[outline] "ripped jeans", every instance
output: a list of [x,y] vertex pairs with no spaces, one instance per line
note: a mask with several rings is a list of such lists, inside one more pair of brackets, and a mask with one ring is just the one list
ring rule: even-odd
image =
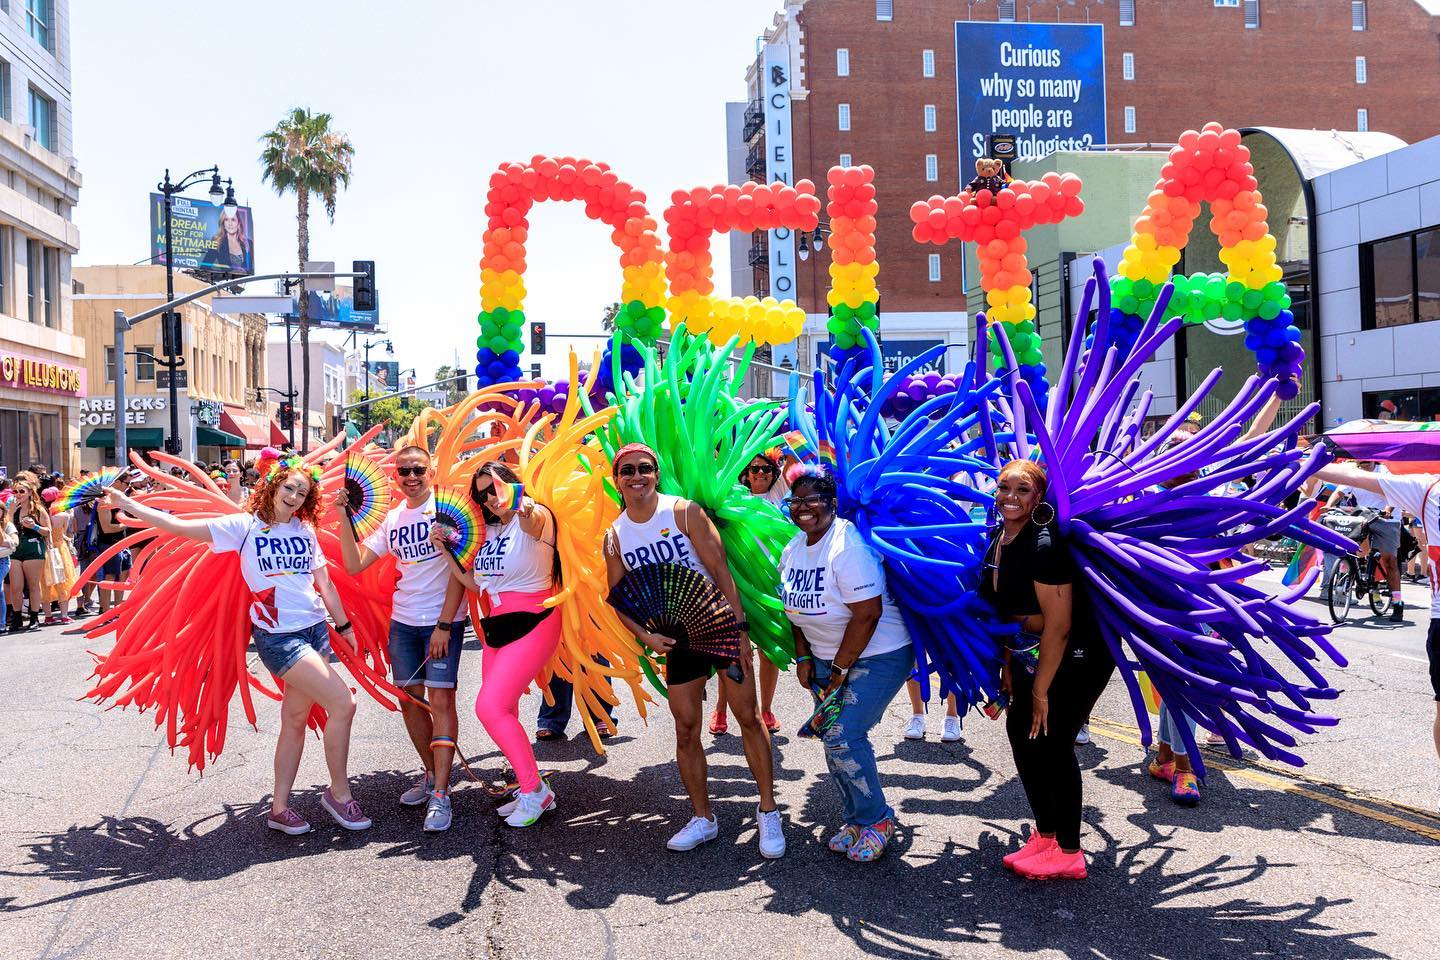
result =
[[[848,673],[840,716],[823,738],[827,764],[841,795],[843,821],[847,824],[870,826],[894,815],[886,801],[879,779],[874,750],[867,736],[914,669],[914,651],[908,646],[891,652],[859,659]],[[831,661],[816,659],[816,678],[827,677],[831,668]]]

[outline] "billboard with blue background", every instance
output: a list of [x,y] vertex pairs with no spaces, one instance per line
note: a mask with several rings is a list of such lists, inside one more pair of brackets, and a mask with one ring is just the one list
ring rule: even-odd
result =
[[1011,133],[1017,137],[1017,160],[1035,160],[1061,150],[1084,149],[1107,142],[1103,25],[1091,24],[970,22],[955,23],[957,107],[961,186],[974,175],[974,160],[986,155],[986,137],[993,133]]

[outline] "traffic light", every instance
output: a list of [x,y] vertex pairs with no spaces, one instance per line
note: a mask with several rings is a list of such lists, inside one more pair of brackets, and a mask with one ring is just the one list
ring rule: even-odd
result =
[[375,261],[352,261],[352,272],[361,275],[354,278],[353,297],[353,310],[363,312],[370,312],[376,310]]
[[162,354],[171,357],[179,357],[183,352],[183,327],[180,314],[175,311],[168,311],[162,315],[161,321],[162,331]]
[[294,411],[293,404],[288,401],[282,401],[279,405],[278,413],[280,426],[282,430],[288,430],[293,428],[294,422]]
[[545,354],[546,350],[546,326],[544,322],[532,322],[530,325],[530,350],[532,354],[539,355]]

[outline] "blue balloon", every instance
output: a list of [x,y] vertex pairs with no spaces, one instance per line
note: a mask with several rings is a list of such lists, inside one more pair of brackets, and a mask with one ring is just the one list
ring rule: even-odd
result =
[[513,350],[507,350],[497,355],[498,359],[507,366],[518,368],[519,358],[519,354]]

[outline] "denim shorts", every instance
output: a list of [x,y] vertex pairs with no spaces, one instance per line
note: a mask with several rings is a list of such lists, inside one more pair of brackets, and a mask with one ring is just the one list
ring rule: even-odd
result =
[[391,620],[388,647],[394,684],[404,688],[420,684],[428,688],[455,689],[458,681],[458,665],[465,634],[466,620],[461,619],[451,623],[447,655],[441,660],[427,660],[430,639],[435,629],[434,625],[418,627]]
[[100,579],[109,582],[118,582],[124,577],[131,567],[132,563],[132,557],[129,550],[125,549],[110,557],[102,566]]
[[328,632],[328,622],[323,621],[295,631],[281,633],[274,633],[252,626],[252,638],[262,663],[275,677],[281,677],[307,653],[313,650],[328,660],[332,653]]

